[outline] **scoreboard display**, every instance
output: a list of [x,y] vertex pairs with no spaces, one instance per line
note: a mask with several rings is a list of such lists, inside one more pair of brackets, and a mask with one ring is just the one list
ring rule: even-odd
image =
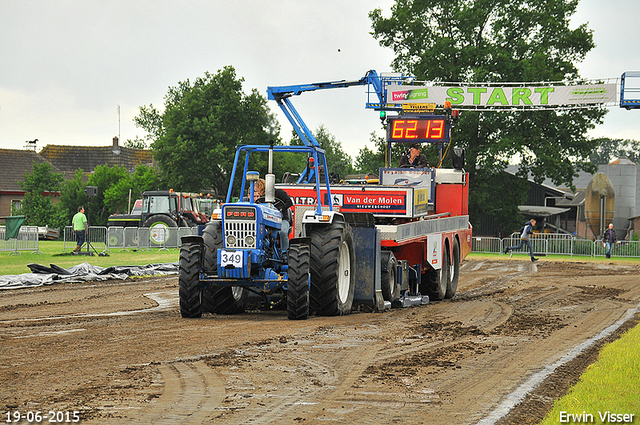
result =
[[445,143],[449,141],[450,127],[450,123],[446,116],[401,116],[388,117],[387,136],[388,141],[394,142],[421,143],[419,142]]

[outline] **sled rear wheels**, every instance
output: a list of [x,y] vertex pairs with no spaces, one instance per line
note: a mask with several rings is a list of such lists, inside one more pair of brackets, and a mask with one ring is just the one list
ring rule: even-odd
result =
[[311,274],[310,307],[317,315],[330,316],[345,315],[350,313],[353,301],[355,286],[355,255],[353,238],[350,226],[346,222],[337,221],[330,225],[313,227],[308,233],[311,240],[310,250],[311,254]]
[[460,261],[460,247],[458,241],[454,239],[452,257],[450,262],[450,266],[448,280],[447,290],[445,296],[446,300],[451,298],[456,294],[459,279]]
[[381,258],[382,269],[381,278],[381,287],[383,298],[386,301],[392,302],[399,298],[399,287],[397,284],[397,260],[394,254],[389,251],[383,251]]
[[427,280],[426,285],[422,284],[420,288],[421,293],[426,292],[432,300],[443,300],[446,295],[449,282],[450,263],[449,254],[446,244],[443,244],[442,249],[442,262],[440,270],[432,270],[424,274]]

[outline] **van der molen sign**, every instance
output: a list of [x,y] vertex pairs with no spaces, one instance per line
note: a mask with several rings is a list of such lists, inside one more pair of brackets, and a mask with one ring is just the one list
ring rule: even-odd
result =
[[458,106],[499,107],[533,107],[608,103],[616,101],[616,84],[598,84],[594,85],[558,86],[421,86],[391,85],[387,87],[387,103],[435,103],[442,106],[445,101],[450,101],[453,107]]

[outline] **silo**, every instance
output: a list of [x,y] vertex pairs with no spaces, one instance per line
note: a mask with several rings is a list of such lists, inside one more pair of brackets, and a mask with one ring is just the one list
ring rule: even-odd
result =
[[596,237],[600,236],[604,230],[613,219],[615,207],[615,195],[613,185],[605,173],[596,173],[588,185],[585,195],[585,219],[588,226]]

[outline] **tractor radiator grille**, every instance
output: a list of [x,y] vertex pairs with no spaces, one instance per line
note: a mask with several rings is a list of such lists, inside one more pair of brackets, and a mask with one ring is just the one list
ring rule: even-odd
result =
[[240,220],[231,220],[227,219],[225,222],[225,229],[224,227],[225,235],[225,244],[226,248],[235,248],[239,249],[246,248],[256,248],[256,221]]

